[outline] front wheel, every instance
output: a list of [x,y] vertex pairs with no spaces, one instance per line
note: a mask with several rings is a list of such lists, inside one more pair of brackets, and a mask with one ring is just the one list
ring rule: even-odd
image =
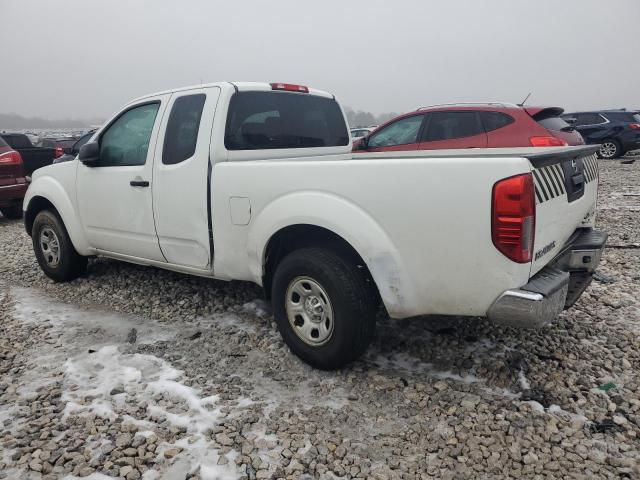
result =
[[367,348],[373,337],[375,329],[376,300],[375,291],[362,272],[356,265],[329,250],[315,247],[310,247],[294,251],[285,257],[276,269],[272,286],[272,300],[275,319],[279,330],[285,342],[297,356],[314,367],[327,370],[339,368],[359,357]]
[[613,159],[618,157],[622,155],[622,150],[619,144],[614,140],[606,140],[602,142],[602,143],[598,152],[598,156],[603,159]]
[[49,211],[40,211],[34,221],[32,231],[32,242],[37,260],[44,273],[53,280],[59,282],[68,281],[76,278],[86,271],[87,258],[78,254],[72,243],[64,225],[57,215]]

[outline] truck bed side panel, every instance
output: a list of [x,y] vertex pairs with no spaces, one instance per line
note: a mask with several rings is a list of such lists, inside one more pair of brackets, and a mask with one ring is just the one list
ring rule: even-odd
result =
[[[212,175],[212,203],[214,235],[216,250],[214,270],[217,277],[251,280],[261,283],[261,254],[269,235],[257,247],[248,241],[263,212],[273,212],[269,205],[286,196],[295,194],[296,202],[288,204],[282,219],[269,218],[274,233],[286,223],[314,223],[313,218],[324,218],[324,227],[351,235],[357,250],[369,266],[391,315],[398,318],[422,314],[484,315],[491,304],[503,290],[527,283],[531,265],[514,263],[502,255],[492,244],[490,227],[492,187],[497,180],[530,171],[527,159],[515,157],[466,157],[462,158],[413,157],[409,158],[383,158],[336,161],[312,159],[229,162],[216,163]],[[227,208],[231,197],[247,197],[251,204],[251,220],[247,226],[233,225]],[[305,195],[339,198],[341,202],[304,201]],[[372,220],[383,235],[365,232]],[[354,212],[360,212],[367,219],[357,223]],[[395,267],[384,262],[386,258],[398,263]]]

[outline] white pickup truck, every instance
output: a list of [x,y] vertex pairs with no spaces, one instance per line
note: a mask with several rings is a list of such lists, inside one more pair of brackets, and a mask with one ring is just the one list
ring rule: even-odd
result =
[[85,271],[88,257],[97,255],[216,279],[252,281],[264,287],[283,339],[300,358],[321,369],[337,368],[361,355],[371,341],[380,301],[393,319],[432,314],[481,316],[512,325],[541,327],[574,303],[587,286],[603,252],[606,234],[593,230],[598,180],[597,146],[400,152],[352,155],[350,138],[343,112],[332,94],[298,85],[259,83],[217,83],[162,92],[134,100],[107,122],[81,150],[77,159],[36,170],[24,202],[25,224],[42,270],[55,281],[71,280]]

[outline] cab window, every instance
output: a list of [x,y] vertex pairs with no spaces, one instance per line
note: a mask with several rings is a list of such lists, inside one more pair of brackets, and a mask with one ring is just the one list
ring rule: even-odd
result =
[[125,112],[111,124],[101,137],[100,142],[100,166],[126,166],[145,165],[150,138],[160,104],[158,101],[131,108]]
[[200,123],[204,105],[206,98],[206,94],[196,94],[179,97],[175,100],[167,123],[162,156],[162,164],[177,164],[192,157],[195,152]]

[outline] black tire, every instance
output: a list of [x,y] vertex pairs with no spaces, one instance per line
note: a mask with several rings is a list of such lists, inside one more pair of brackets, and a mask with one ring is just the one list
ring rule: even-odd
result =
[[[34,221],[31,236],[35,255],[40,266],[44,273],[50,278],[57,282],[63,282],[73,280],[85,272],[87,264],[87,258],[79,255],[73,246],[66,229],[60,218],[55,213],[45,210],[38,213]],[[54,233],[57,241],[58,249],[58,261],[53,264],[52,257],[45,251],[41,241],[41,235],[44,229]]]
[[[286,256],[277,266],[272,283],[272,299],[275,321],[285,342],[297,356],[307,363],[319,369],[328,370],[340,368],[362,355],[372,341],[375,330],[375,319],[377,308],[377,298],[375,290],[355,264],[329,250],[316,247],[309,247],[294,251]],[[322,345],[311,345],[300,337],[289,320],[287,312],[287,294],[290,286],[294,285],[296,280],[305,282],[301,278],[307,278],[321,286],[328,298],[333,318],[332,333]]]
[[10,206],[0,208],[2,215],[8,219],[20,219],[23,215],[22,206],[19,202]]
[[601,146],[597,153],[598,157],[602,159],[614,159],[619,157],[623,155],[624,153],[618,141],[611,139],[606,139],[602,141]]

